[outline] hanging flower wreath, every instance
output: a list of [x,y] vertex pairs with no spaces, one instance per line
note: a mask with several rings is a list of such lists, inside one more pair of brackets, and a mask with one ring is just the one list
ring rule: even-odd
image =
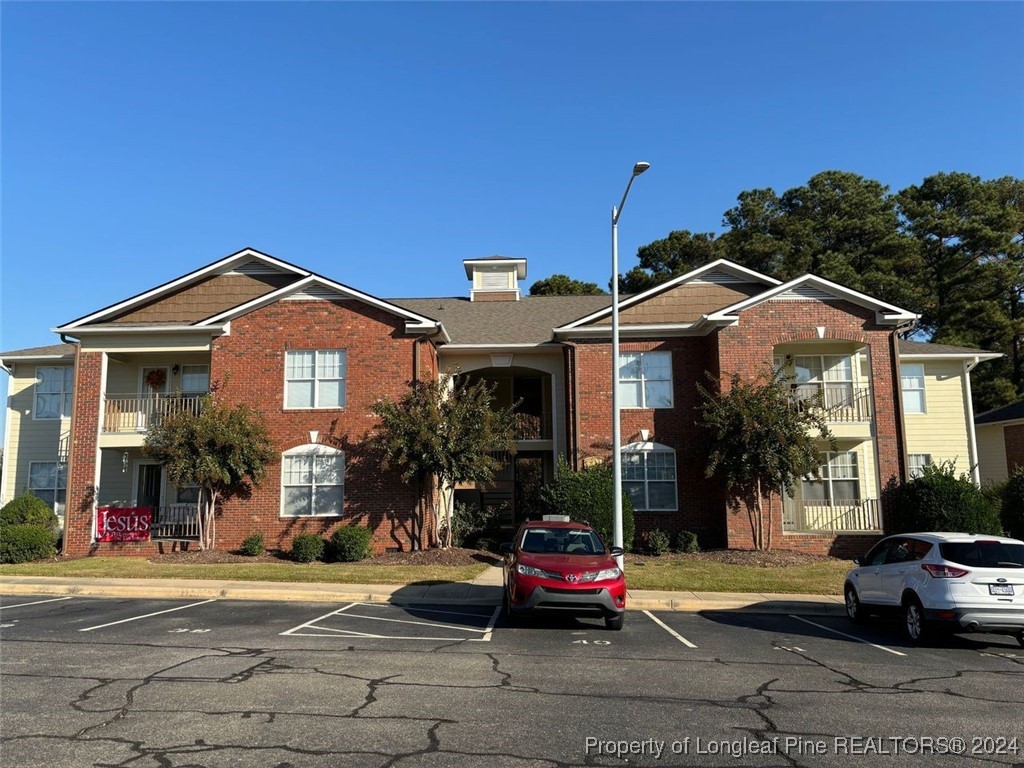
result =
[[162,369],[153,369],[148,372],[145,377],[145,382],[151,389],[156,390],[162,388],[166,381],[166,372]]

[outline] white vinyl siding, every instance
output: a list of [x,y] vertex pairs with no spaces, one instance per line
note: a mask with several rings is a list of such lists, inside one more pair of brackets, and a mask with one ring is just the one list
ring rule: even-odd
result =
[[33,412],[33,418],[41,420],[67,418],[71,416],[71,410],[73,387],[73,368],[68,366],[50,367],[36,367],[35,394]]
[[900,365],[901,373],[901,382],[903,397],[904,413],[909,414],[926,414],[925,385],[924,364],[915,364],[905,363]]
[[672,408],[674,403],[671,352],[641,352],[639,353],[620,353],[619,358],[619,402],[623,408],[641,408],[664,409]]
[[936,360],[914,365],[923,382],[927,398],[925,412],[917,414],[908,414],[904,421],[906,432],[906,449],[908,454],[929,454],[936,465],[946,461],[954,461],[958,472],[970,472],[972,463],[969,451],[964,368],[961,360]]
[[336,350],[307,350],[286,352],[286,366],[285,407],[298,409],[305,408],[341,408],[345,406],[346,351]]
[[344,452],[321,445],[306,445],[287,452],[282,456],[281,517],[318,516],[339,516],[343,515],[344,495]]
[[622,451],[622,489],[629,497],[636,511],[674,511],[678,508],[675,452],[669,447],[651,443],[640,443],[624,447]]

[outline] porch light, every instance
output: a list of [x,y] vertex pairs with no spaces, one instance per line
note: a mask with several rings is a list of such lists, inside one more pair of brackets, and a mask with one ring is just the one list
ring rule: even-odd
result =
[[128,469],[129,456],[127,451],[124,451],[122,455],[122,473],[125,474],[127,473]]
[[[621,438],[619,387],[619,303],[618,280],[618,221],[634,179],[649,169],[650,164],[646,162],[636,162],[618,207],[613,206],[611,219],[612,229],[612,420],[613,500],[613,546],[623,548]],[[615,558],[620,569],[624,570],[624,556],[620,555]]]

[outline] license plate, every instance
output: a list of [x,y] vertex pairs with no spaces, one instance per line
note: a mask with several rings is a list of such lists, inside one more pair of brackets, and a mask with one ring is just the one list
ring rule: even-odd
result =
[[1011,596],[1014,595],[1014,589],[1013,585],[989,584],[989,591],[990,595],[1007,595]]

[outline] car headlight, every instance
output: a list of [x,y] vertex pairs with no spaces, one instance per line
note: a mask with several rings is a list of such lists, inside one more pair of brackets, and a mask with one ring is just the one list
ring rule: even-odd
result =
[[542,569],[520,564],[517,566],[517,570],[521,575],[554,580],[562,580],[562,576],[560,574],[548,572]]
[[594,578],[595,581],[618,578],[621,574],[620,568],[614,567],[613,568],[605,569],[598,572]]

